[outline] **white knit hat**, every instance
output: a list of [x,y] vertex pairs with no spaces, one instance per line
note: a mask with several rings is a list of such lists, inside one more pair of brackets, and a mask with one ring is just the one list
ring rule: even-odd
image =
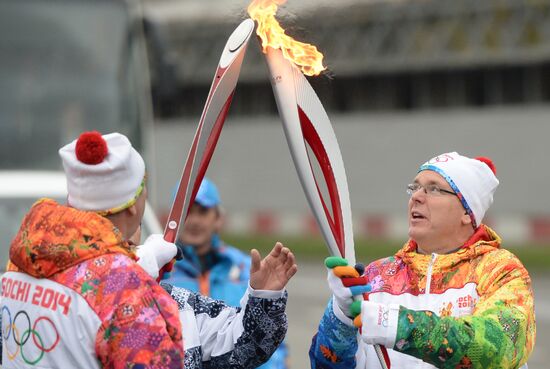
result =
[[474,228],[477,228],[481,223],[486,212],[493,202],[493,195],[499,183],[495,175],[496,171],[494,165],[490,159],[483,157],[473,159],[461,155],[456,152],[450,152],[434,157],[419,167],[419,171],[428,170],[434,171],[441,175],[449,184],[460,200],[464,208],[468,213],[472,219]]
[[59,151],[66,174],[68,194],[68,205],[81,210],[94,211],[104,214],[110,214],[115,213],[133,205],[143,190],[145,174],[145,165],[141,156],[132,146],[127,137],[118,133],[113,133],[102,136],[97,132],[84,132],[78,139],[63,147]]

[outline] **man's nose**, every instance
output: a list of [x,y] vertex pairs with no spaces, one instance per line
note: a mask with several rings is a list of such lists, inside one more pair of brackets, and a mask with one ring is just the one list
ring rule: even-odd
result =
[[191,224],[196,222],[197,216],[192,212],[190,212],[187,216],[185,220],[185,223],[187,223]]
[[424,187],[420,187],[417,191],[412,194],[411,199],[411,200],[419,202],[423,202],[426,198],[427,196],[427,192],[425,188]]

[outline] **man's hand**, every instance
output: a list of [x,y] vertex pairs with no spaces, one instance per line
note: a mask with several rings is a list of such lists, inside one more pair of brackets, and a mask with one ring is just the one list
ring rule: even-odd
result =
[[159,275],[159,270],[176,256],[178,248],[175,244],[165,241],[162,234],[153,234],[148,237],[143,245],[137,246],[136,253],[139,259],[138,259],[137,264],[141,266],[151,277],[156,279]]
[[250,280],[250,287],[256,290],[271,290],[275,291],[282,290],[291,278],[297,271],[297,267],[293,253],[288,248],[284,247],[281,243],[277,242],[269,254],[262,260],[259,252],[255,249],[251,250],[250,256],[252,260]]
[[362,302],[364,301],[354,301],[350,306],[350,316],[353,320],[354,326],[358,328],[362,328],[362,321],[361,316]]
[[362,275],[364,268],[363,264],[358,264],[354,267],[348,265],[348,261],[340,257],[333,256],[325,259],[325,265],[328,269],[327,278],[329,286],[333,294],[335,301],[340,309],[346,316],[351,317],[350,306],[353,302],[353,296],[360,295],[371,291],[371,287],[368,283],[366,277]]

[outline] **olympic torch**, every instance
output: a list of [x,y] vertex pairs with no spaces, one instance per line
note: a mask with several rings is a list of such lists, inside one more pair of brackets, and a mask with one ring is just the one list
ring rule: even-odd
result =
[[[304,192],[331,254],[344,257],[354,266],[355,256],[351,210],[348,186],[343,161],[336,138],[328,117],[318,98],[302,73],[293,65],[283,57],[281,51],[268,48],[266,57],[271,75],[271,81],[280,117],[281,117],[288,145]],[[322,171],[330,200],[332,215],[319,189],[320,179],[316,178],[311,163],[306,144],[310,147]],[[390,369],[389,357],[384,346],[375,345],[375,350],[383,369]]]
[[[164,240],[171,242],[175,242],[180,223],[185,220],[190,206],[193,202],[214,151],[231,104],[249,39],[254,29],[254,22],[247,18],[235,29],[228,39],[221,56],[193,141],[184,166],[179,184],[171,208],[164,232]],[[161,269],[158,280],[162,279],[163,273],[171,271],[174,261],[173,261]]]
[[[304,76],[296,67],[283,57],[282,51],[268,47],[266,57],[271,77],[271,81],[279,113],[290,150],[302,187],[331,254],[346,257],[351,264],[355,264],[355,255],[350,202],[347,180],[338,143],[328,117],[317,96]],[[315,177],[311,163],[312,159],[316,160],[320,165],[330,201],[330,210],[320,190],[321,182]],[[315,157],[311,158],[308,152],[308,145]]]
[[[324,68],[322,64],[322,56],[313,45],[301,43],[287,36],[275,18],[277,6],[286,0],[256,0],[248,7],[249,15],[258,22],[257,33],[261,40],[269,69],[272,86],[288,145],[304,192],[331,254],[344,257],[353,265],[355,260],[351,210],[347,180],[342,157],[336,137],[329,119],[319,99],[303,73],[311,75],[319,74]],[[383,369],[390,369],[390,363],[386,348],[375,344],[374,348]],[[316,178],[311,162],[317,160],[322,172],[322,178]],[[330,209],[321,192],[320,187],[323,183],[326,187],[330,203]],[[307,152],[310,147],[313,157]]]

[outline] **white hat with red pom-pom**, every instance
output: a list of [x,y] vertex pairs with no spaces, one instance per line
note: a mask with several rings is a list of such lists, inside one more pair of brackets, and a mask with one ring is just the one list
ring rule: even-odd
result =
[[485,157],[471,158],[461,155],[456,152],[451,152],[436,156],[420,166],[419,171],[428,170],[434,171],[441,175],[449,184],[460,200],[464,208],[471,217],[474,228],[477,228],[481,224],[486,212],[493,202],[493,196],[499,182],[496,176],[496,169],[492,161]]
[[97,132],[83,132],[79,138],[61,148],[59,152],[67,178],[68,204],[73,207],[82,210],[99,212],[104,215],[118,212],[133,205],[142,192],[145,184],[145,164],[139,153],[134,149],[126,136],[116,133],[102,135]]

